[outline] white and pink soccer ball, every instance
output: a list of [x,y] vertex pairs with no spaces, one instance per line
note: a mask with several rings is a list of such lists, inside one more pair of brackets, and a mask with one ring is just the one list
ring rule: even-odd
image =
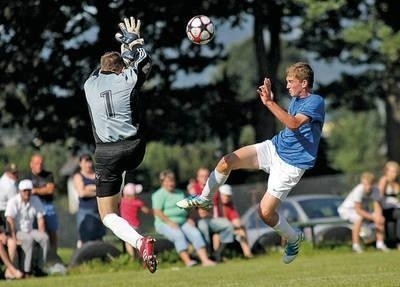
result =
[[204,15],[197,15],[190,19],[188,23],[187,22],[186,30],[187,36],[192,43],[196,44],[201,45],[209,43],[213,38],[215,33],[215,30],[214,25],[210,18]]

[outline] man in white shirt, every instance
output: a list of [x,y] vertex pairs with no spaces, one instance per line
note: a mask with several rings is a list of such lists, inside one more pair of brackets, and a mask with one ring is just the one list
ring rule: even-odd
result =
[[10,163],[6,165],[3,175],[0,178],[0,230],[6,230],[6,219],[4,215],[6,207],[8,200],[17,194],[17,189],[18,169],[16,163]]
[[353,251],[357,253],[361,253],[362,249],[360,245],[360,238],[359,236],[362,224],[366,221],[370,221],[374,223],[376,228],[376,235],[377,239],[376,244],[376,248],[383,251],[387,251],[388,250],[384,242],[384,228],[385,220],[383,216],[380,201],[379,189],[374,185],[375,181],[375,176],[369,172],[364,172],[360,178],[360,183],[352,189],[352,190],[341,205],[339,206],[338,211],[340,217],[353,223],[352,233]]
[[[24,253],[24,273],[28,276],[32,273],[38,277],[47,275],[43,270],[49,246],[49,238],[45,230],[44,212],[44,208],[41,202],[37,196],[32,196],[31,194],[33,187],[32,181],[28,179],[20,180],[18,187],[19,193],[8,201],[5,214],[8,224],[9,224],[11,236],[21,243],[21,247]],[[37,261],[37,265],[32,271],[32,259],[33,249],[35,242],[41,247],[42,251]],[[34,219],[37,219],[38,229],[33,228]]]

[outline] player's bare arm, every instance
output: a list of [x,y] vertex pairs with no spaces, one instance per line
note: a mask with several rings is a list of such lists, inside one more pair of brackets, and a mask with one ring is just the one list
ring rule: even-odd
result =
[[297,129],[309,121],[308,117],[302,114],[297,114],[293,116],[289,114],[272,99],[274,99],[274,95],[271,89],[271,81],[267,77],[264,81],[263,85],[260,86],[257,91],[263,104],[271,111],[274,116],[290,129]]

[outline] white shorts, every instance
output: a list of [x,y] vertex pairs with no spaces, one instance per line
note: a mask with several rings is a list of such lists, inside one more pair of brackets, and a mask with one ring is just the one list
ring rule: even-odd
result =
[[338,211],[339,214],[342,219],[347,220],[352,223],[354,223],[359,221],[363,218],[353,209],[345,208],[339,208]]
[[260,143],[255,144],[259,165],[259,169],[263,170],[267,173],[269,173],[267,192],[277,198],[281,200],[281,201],[285,199],[293,187],[298,183],[305,171],[305,170],[291,165],[285,162],[279,157],[273,144],[269,139],[265,141]]

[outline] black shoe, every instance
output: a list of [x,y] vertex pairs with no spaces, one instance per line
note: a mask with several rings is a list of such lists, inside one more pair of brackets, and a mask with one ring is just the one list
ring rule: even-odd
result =
[[48,276],[48,273],[47,273],[41,269],[40,268],[36,268],[33,272],[33,275],[36,277],[44,277]]
[[212,256],[216,262],[221,263],[219,262],[223,262],[223,252],[225,248],[226,244],[224,243],[220,243],[220,244],[219,248],[215,251],[213,252],[213,256]]

